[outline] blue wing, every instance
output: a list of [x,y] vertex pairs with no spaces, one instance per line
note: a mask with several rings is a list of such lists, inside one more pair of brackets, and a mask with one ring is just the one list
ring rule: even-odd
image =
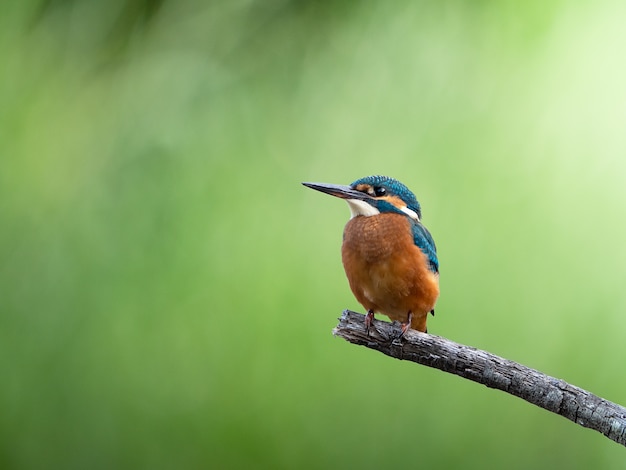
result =
[[418,221],[411,220],[414,242],[428,258],[429,266],[430,270],[436,273],[439,273],[439,262],[437,256],[435,243],[429,231]]

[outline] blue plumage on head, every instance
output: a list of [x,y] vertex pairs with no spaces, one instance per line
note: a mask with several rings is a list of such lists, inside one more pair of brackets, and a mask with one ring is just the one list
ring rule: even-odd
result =
[[396,196],[406,203],[408,208],[415,212],[421,220],[422,217],[420,205],[415,196],[403,183],[393,178],[380,175],[374,175],[361,178],[353,182],[350,186],[354,189],[359,185],[365,184],[377,188],[384,188],[389,196]]

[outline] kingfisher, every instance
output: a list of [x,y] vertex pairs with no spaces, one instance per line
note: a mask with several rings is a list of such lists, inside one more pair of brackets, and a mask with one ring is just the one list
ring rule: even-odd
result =
[[350,287],[356,299],[367,311],[365,326],[369,333],[375,313],[381,313],[393,320],[401,323],[402,335],[410,328],[426,333],[427,313],[434,315],[434,307],[439,295],[439,263],[433,238],[422,222],[421,207],[414,194],[398,180],[385,176],[376,175],[359,178],[348,186],[323,183],[301,183],[310,188],[346,200],[352,216],[343,230],[342,261]]

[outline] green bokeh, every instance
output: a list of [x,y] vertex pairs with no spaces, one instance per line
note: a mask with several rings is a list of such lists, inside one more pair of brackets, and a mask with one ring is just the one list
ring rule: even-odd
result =
[[343,203],[300,186],[300,181],[348,182],[374,172],[397,177],[415,191],[440,252],[442,295],[429,331],[521,362],[622,404],[626,403],[625,353],[626,203],[626,82],[624,6],[617,2],[311,2],[89,1],[6,2],[0,6],[0,461],[2,468],[509,468],[623,468],[625,450],[606,438],[520,400],[441,372],[390,359],[330,336],[342,308],[361,309],[351,295],[341,267],[339,248],[348,210]]

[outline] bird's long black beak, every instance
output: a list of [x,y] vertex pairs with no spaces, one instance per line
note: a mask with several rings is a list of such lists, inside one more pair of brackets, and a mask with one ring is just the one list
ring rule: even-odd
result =
[[344,199],[354,199],[361,200],[372,199],[369,195],[360,191],[355,190],[349,186],[321,183],[302,182],[302,184],[305,186],[330,195]]

